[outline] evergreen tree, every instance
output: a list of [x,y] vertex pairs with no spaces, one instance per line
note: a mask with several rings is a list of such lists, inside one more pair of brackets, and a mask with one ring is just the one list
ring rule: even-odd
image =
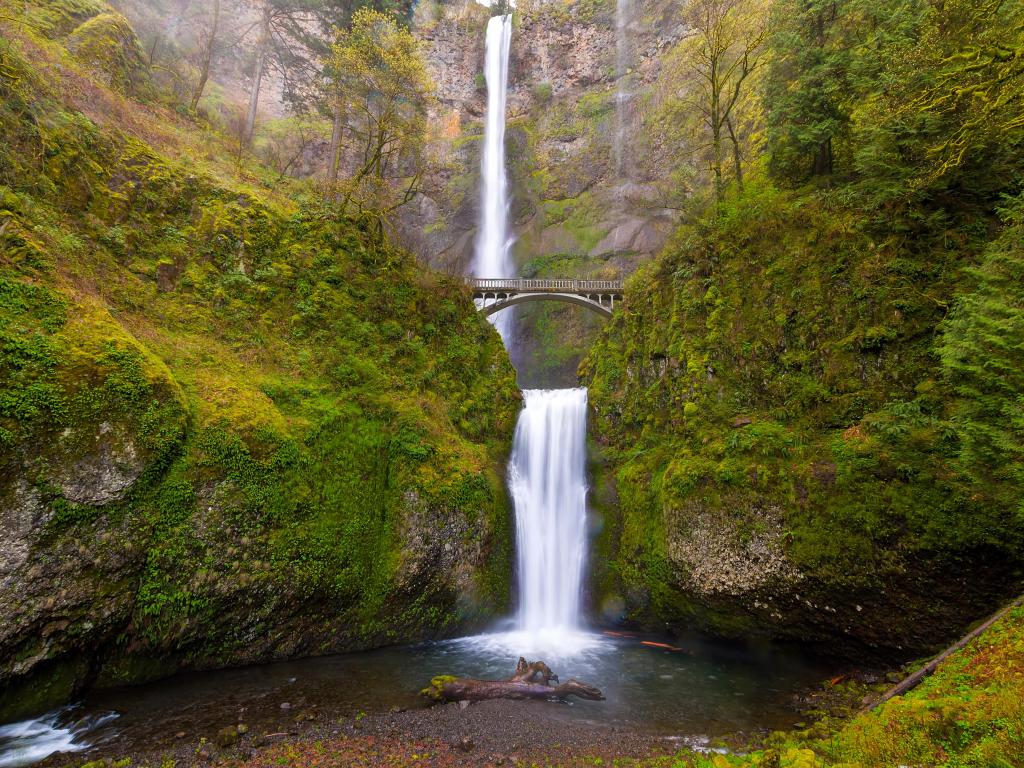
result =
[[1002,235],[990,246],[982,263],[972,274],[977,281],[976,289],[962,297],[948,321],[939,350],[946,377],[959,397],[955,419],[961,439],[961,463],[966,472],[981,483],[985,492],[1003,497],[1024,515],[1024,408],[1024,194],[1014,199],[1003,212],[1007,225]]
[[849,10],[850,0],[782,0],[773,7],[773,31],[769,43],[772,59],[766,84],[766,100],[771,171],[778,177],[801,183],[813,176],[830,176],[835,168],[836,142],[847,134],[849,119],[846,102],[848,95],[849,50],[843,45],[842,22]]

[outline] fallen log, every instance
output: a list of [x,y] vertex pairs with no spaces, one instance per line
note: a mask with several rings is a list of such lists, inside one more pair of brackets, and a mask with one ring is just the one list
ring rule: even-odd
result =
[[1024,596],[1020,596],[987,619],[974,629],[951,646],[947,648],[922,667],[888,690],[880,697],[860,710],[861,714],[874,710],[882,704],[896,696],[905,694],[914,688],[930,675],[950,656],[963,648],[994,625],[998,621],[1010,612],[1024,603]]
[[448,676],[433,677],[430,687],[421,690],[422,695],[436,702],[479,701],[504,698],[516,700],[537,699],[567,699],[573,696],[588,700],[605,700],[602,692],[594,686],[572,679],[562,684],[543,661],[528,663],[521,657],[512,677],[506,680],[481,680]]

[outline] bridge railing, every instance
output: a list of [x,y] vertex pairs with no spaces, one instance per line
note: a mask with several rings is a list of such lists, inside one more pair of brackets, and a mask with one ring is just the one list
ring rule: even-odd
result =
[[534,292],[608,293],[613,292],[620,293],[623,289],[623,281],[619,280],[538,279],[514,278],[501,279],[468,278],[467,282],[475,291],[495,291],[515,293]]

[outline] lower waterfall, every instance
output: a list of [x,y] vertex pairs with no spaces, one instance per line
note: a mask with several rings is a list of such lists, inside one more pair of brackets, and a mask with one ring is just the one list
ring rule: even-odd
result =
[[586,552],[586,433],[587,389],[560,389],[556,390],[524,390],[524,406],[515,433],[509,471],[509,484],[515,509],[517,534],[519,597],[519,628],[529,633],[574,631],[579,625],[580,597]]

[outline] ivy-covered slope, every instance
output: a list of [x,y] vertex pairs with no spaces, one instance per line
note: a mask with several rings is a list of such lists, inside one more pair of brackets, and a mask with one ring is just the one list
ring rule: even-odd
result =
[[767,129],[765,153],[714,202],[695,209],[663,254],[629,285],[625,304],[583,366],[621,498],[601,543],[614,565],[600,576],[606,593],[621,591],[629,615],[705,626],[736,634],[759,630],[812,641],[833,652],[913,654],[935,646],[1022,583],[1024,468],[1024,232],[1020,169],[1024,160],[1024,10],[1020,5],[967,0],[936,4],[907,0],[845,0],[836,4],[774,0],[758,111]]
[[661,258],[640,272],[627,287],[627,306],[614,318],[583,366],[606,459],[616,481],[618,501],[607,506],[601,545],[613,563],[598,575],[605,603],[636,621],[705,626],[726,634],[770,633],[818,643],[831,652],[909,654],[933,647],[1020,584],[1024,528],[1021,399],[1024,388],[1024,232],[1021,199],[1008,202],[1003,221],[964,218],[936,231],[866,216],[835,193],[778,192],[762,187],[681,231]]
[[[423,271],[411,256],[388,246],[368,223],[341,220],[314,199],[298,205],[260,191],[259,175],[234,182],[222,146],[155,102],[135,59],[137,41],[102,3],[66,0],[19,8],[18,22],[0,22],[0,464],[0,721],[66,698],[84,685],[132,682],[188,667],[207,667],[358,648],[449,633],[495,614],[506,602],[512,538],[499,469],[518,405],[513,373],[494,330],[477,316],[459,283]],[[87,42],[92,55],[74,57]]]

